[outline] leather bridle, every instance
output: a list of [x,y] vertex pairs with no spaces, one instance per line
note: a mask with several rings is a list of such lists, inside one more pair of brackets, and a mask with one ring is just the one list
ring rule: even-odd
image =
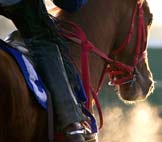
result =
[[[120,63],[122,62],[118,62],[110,64],[112,66],[107,66],[105,72],[108,72],[110,80],[110,84],[115,85],[120,85],[129,83],[133,83],[136,79],[137,69],[136,70],[136,65],[143,60],[146,55],[146,53],[145,51],[147,39],[146,38],[146,31],[144,18],[144,14],[143,10],[142,5],[137,3],[135,8],[134,9],[129,32],[127,36],[120,46],[114,51],[110,54],[116,56],[128,46],[132,38],[132,36],[134,32],[135,19],[137,15],[137,11],[138,13],[138,19],[139,17],[138,24],[138,32],[137,30],[138,35],[137,40],[134,57],[132,65],[126,65],[124,68],[123,65]],[[112,67],[115,67],[116,69],[115,71]],[[142,48],[141,46],[142,44]]]
[[[137,64],[143,60],[145,58],[146,54],[146,31],[144,18],[144,14],[142,6],[142,4],[137,0],[137,2],[132,15],[131,24],[128,35],[126,37],[122,43],[117,49],[112,52],[112,55],[117,56],[120,52],[124,50],[130,42],[135,29],[134,27],[135,23],[135,19],[138,13],[139,20],[138,18],[138,29],[137,33],[138,35],[137,40],[134,57],[133,61],[133,65],[128,65],[119,61],[114,60],[94,46],[91,42],[87,40],[86,36],[82,29],[77,25],[72,22],[68,22],[72,28],[73,30],[72,32],[68,30],[64,29],[62,29],[61,35],[66,38],[75,42],[81,45],[82,49],[81,54],[81,73],[83,84],[88,100],[87,104],[87,108],[89,108],[90,102],[89,102],[91,97],[90,95],[90,91],[95,101],[96,106],[99,114],[100,120],[100,127],[98,128],[101,128],[103,124],[103,118],[101,109],[100,104],[97,97],[102,85],[105,81],[105,77],[108,73],[110,81],[110,84],[115,85],[121,85],[135,82],[137,73],[136,68]],[[88,55],[91,51],[92,52],[96,54],[102,58],[107,62],[107,66],[104,69],[100,78],[97,89],[95,90],[92,86],[90,79],[89,70]]]

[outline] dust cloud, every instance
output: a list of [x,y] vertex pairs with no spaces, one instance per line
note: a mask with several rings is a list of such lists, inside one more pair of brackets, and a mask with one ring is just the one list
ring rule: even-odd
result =
[[129,109],[125,109],[118,107],[110,107],[105,109],[104,112],[104,126],[99,133],[99,142],[162,142],[162,118],[160,118],[160,109],[151,105],[147,103],[141,103],[135,105]]

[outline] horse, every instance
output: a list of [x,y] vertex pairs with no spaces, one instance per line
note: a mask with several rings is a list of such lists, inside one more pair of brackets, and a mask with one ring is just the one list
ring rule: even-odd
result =
[[[98,93],[104,80],[105,74],[109,76],[110,80],[109,84],[114,86],[120,99],[128,103],[145,100],[153,91],[154,85],[153,77],[149,67],[147,55],[147,45],[148,35],[152,20],[152,14],[151,14],[146,0],[141,1],[137,0],[115,0],[111,1],[105,0],[94,0],[88,2],[81,10],[75,13],[68,13],[62,10],[57,13],[56,18],[60,21],[72,21],[70,22],[61,22],[58,26],[63,30],[61,35],[68,39],[70,54],[76,66],[76,68],[81,66],[80,59],[83,52],[81,46],[82,45],[88,45],[89,48],[85,51],[93,51],[87,54],[90,56],[82,56],[89,60],[88,64],[83,61],[82,66],[89,65],[90,76],[87,78],[91,83],[90,87],[92,91]],[[1,50],[0,49],[0,79],[0,111],[2,115],[0,117],[0,141],[11,142],[9,141],[24,142],[31,142],[35,141],[40,142],[44,142],[48,141],[48,115],[46,111],[39,106],[26,84],[23,76],[17,64],[10,55]],[[88,107],[92,109],[93,105],[92,96],[90,93]],[[74,36],[70,36],[69,31],[79,31],[80,35],[77,32]],[[12,35],[10,44],[18,39]],[[88,87],[86,85],[87,81],[85,79],[83,82],[84,87]],[[90,89],[85,88],[86,93],[89,93]],[[51,14],[55,13],[55,10],[50,10]],[[71,22],[74,22],[80,26],[79,27],[72,23]],[[84,79],[84,76],[81,71],[81,75]],[[81,27],[86,35],[82,32]]]

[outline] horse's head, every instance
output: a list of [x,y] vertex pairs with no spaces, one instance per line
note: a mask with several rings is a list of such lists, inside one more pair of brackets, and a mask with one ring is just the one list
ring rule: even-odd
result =
[[[147,40],[148,34],[152,20],[152,15],[150,12],[148,5],[146,1],[142,1],[143,3],[136,1],[138,0],[131,1],[133,0],[128,0],[128,3],[123,6],[121,11],[119,15],[120,15],[120,17],[118,23],[118,28],[117,32],[114,46],[115,46],[110,53],[110,55],[115,61],[119,61],[120,62],[113,63],[108,66],[108,70],[110,77],[111,83],[114,84],[118,91],[119,96],[122,100],[127,101],[132,101],[145,100],[152,92],[154,88],[154,81],[153,81],[151,72],[148,64],[147,51],[146,52]],[[124,68],[123,66],[122,64],[124,64]]]

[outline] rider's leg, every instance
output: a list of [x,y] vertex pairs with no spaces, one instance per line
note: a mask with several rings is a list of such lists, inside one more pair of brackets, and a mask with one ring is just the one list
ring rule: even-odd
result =
[[[61,56],[59,52],[59,49],[55,41],[56,36],[49,28],[47,23],[45,22],[43,16],[45,19],[49,19],[46,12],[42,1],[38,0],[22,0],[22,1],[14,5],[7,7],[3,8],[3,12],[0,13],[12,20],[21,33],[28,47],[31,54],[31,57],[39,73],[47,86],[48,90],[50,91],[52,96],[56,114],[58,115],[58,124],[60,127],[60,129],[68,128],[69,124],[74,124],[74,122],[80,122],[86,119],[85,118],[81,111],[79,106],[76,101],[70,86],[69,83]],[[44,9],[44,11],[41,10]]]

